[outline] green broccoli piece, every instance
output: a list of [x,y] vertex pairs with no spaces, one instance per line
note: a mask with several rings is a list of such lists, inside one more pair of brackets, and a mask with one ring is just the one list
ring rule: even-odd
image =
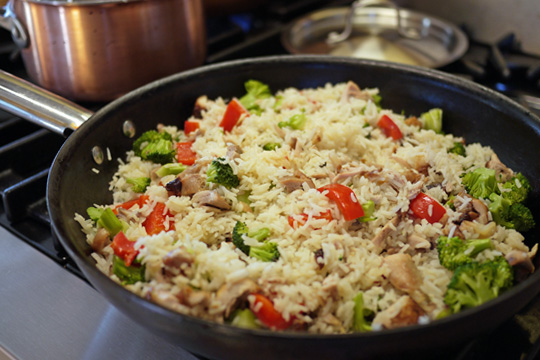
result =
[[526,232],[535,226],[535,222],[532,214],[529,208],[520,203],[514,203],[500,195],[492,194],[489,198],[491,202],[488,208],[492,214],[493,219],[496,223],[509,229],[514,229],[521,232]]
[[278,252],[277,244],[269,241],[264,241],[262,246],[258,247],[251,246],[249,252],[249,256],[258,259],[262,261],[267,262],[277,261],[280,256],[279,250]]
[[381,109],[381,105],[382,97],[380,94],[373,94],[372,96],[371,94],[371,99],[378,109]]
[[526,200],[531,189],[531,186],[529,181],[522,173],[518,173],[509,180],[502,185],[502,188],[510,190],[511,191],[501,191],[501,195],[512,203],[520,203]]
[[111,236],[115,236],[120,231],[124,230],[124,224],[119,220],[111,209],[112,208],[106,208],[102,213],[98,221],[97,220],[97,225],[104,228],[108,231]]
[[232,167],[227,163],[226,163],[224,158],[219,158],[214,160],[213,160],[207,170],[207,183],[215,183],[230,188],[236,187],[239,185],[239,181],[238,177],[234,173]]
[[291,117],[286,121],[282,121],[278,123],[279,128],[288,127],[295,130],[300,130],[304,129],[307,119],[306,115],[303,113],[299,113],[301,114],[296,114]]
[[156,175],[160,176],[158,177],[163,177],[169,175],[177,175],[184,171],[187,167],[187,166],[180,163],[169,163],[164,165],[157,170],[156,171]]
[[270,142],[272,143],[267,143],[263,145],[263,150],[268,151],[272,151],[276,149],[281,147],[281,144],[276,142]]
[[443,113],[440,108],[434,108],[425,113],[421,114],[420,118],[424,121],[424,128],[428,130],[432,130],[438,133],[442,133],[442,117]]
[[145,265],[135,264],[130,266],[126,266],[124,260],[117,256],[113,254],[113,260],[112,269],[114,274],[121,280],[123,284],[133,284],[140,281],[141,282],[145,281]]
[[147,187],[150,185],[151,179],[147,177],[140,177],[138,178],[127,178],[126,181],[127,183],[132,185],[132,191],[136,193],[143,193],[145,192]]
[[89,215],[90,219],[97,223],[105,210],[106,209],[100,208],[90,207],[88,208],[87,209],[87,214]]
[[151,130],[144,133],[137,139],[135,141],[133,145],[133,150],[136,156],[140,157],[144,160],[148,160],[157,163],[163,164],[172,162],[175,152],[173,148],[172,137],[168,132],[158,132],[154,130]]
[[372,311],[364,307],[363,294],[364,293],[360,292],[354,297],[354,307],[353,330],[356,332],[367,332],[372,330],[370,323],[367,318],[374,314]]
[[262,113],[262,109],[257,102],[258,100],[268,98],[272,96],[269,86],[259,81],[255,80],[248,80],[244,85],[247,93],[239,99],[242,105],[249,111],[259,115]]
[[455,197],[452,193],[448,198],[447,202],[444,204],[446,205],[451,209],[455,211],[455,205],[454,203]]
[[231,314],[230,319],[231,324],[238,327],[248,329],[256,329],[261,328],[256,321],[256,317],[253,312],[249,309],[237,309]]
[[251,196],[251,192],[252,191],[248,190],[243,192],[237,195],[237,200],[241,202],[243,202],[249,205],[251,204],[251,200],[249,198],[250,194]]
[[452,271],[463,264],[472,263],[477,255],[484,250],[494,248],[490,239],[478,239],[466,240],[464,241],[457,237],[449,238],[445,236],[440,236],[437,241],[437,247],[440,264]]
[[498,193],[498,188],[496,179],[495,174],[495,170],[484,168],[478,168],[475,170],[462,175],[462,183],[469,194],[470,195],[476,198],[487,198],[493,193]]
[[466,156],[466,150],[464,145],[460,142],[454,142],[454,143],[453,147],[448,150],[448,153],[453,153],[462,156]]
[[494,260],[482,263],[474,262],[462,265],[456,269],[449,284],[443,301],[449,306],[453,313],[459,312],[460,310],[477,306],[495,298],[513,285],[513,269],[503,257],[499,257]]
[[264,241],[263,245],[259,247],[250,247],[244,243],[243,235],[246,235],[251,238],[255,239],[260,242],[267,238],[271,233],[268,228],[264,228],[254,231],[249,231],[249,229],[245,223],[238,221],[233,229],[232,240],[234,245],[247,255],[253,257],[257,258],[263,261],[276,261],[279,257],[279,253],[277,249],[277,244],[266,241]]
[[377,219],[377,217],[373,216],[375,208],[375,204],[374,202],[370,200],[365,203],[361,204],[364,211],[364,216],[361,217],[357,219],[360,222],[366,222],[373,221]]

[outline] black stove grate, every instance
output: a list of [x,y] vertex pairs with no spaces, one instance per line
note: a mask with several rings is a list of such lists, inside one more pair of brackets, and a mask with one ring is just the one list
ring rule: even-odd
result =
[[[45,199],[47,175],[54,157],[64,142],[64,138],[0,110],[0,193],[2,200],[0,204],[0,224],[72,273],[85,279],[51,233],[49,216]],[[271,1],[267,7],[254,13],[209,18],[207,26],[208,42],[207,64],[248,57],[282,54],[286,53],[280,42],[281,31],[285,24],[295,17],[325,5],[342,5],[351,1],[302,0],[292,1]],[[522,53],[514,35],[509,35],[496,44],[485,44],[472,41],[468,53],[460,60],[443,68],[444,71],[466,77],[506,94],[540,113],[540,58]],[[437,359],[534,359],[540,356],[540,297],[525,309],[497,329],[464,345],[458,345],[452,350],[436,354]],[[10,45],[9,34],[0,33],[0,49],[8,49],[0,52],[0,68],[24,78],[25,74],[21,61],[12,57],[14,48]],[[99,108],[102,104],[91,104],[90,108]]]

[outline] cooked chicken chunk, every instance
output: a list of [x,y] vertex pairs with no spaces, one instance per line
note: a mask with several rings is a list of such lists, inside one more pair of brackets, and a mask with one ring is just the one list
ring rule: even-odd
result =
[[426,314],[421,307],[410,297],[405,295],[388,308],[378,313],[373,320],[373,324],[379,324],[387,329],[391,329],[410,325],[417,324],[420,317]]
[[199,192],[194,195],[192,199],[193,203],[214,208],[221,210],[231,210],[231,205],[214,190],[205,190]]
[[303,189],[303,184],[305,183],[311,188],[315,188],[315,185],[311,179],[307,176],[298,170],[296,170],[293,176],[286,176],[279,179],[279,182],[284,185],[287,192],[290,193],[294,191],[299,189]]
[[359,87],[358,85],[351,81],[349,81],[346,86],[345,90],[342,95],[341,101],[343,102],[347,102],[351,98],[356,98],[366,100],[372,99],[371,98],[370,94],[366,91],[362,91]]
[[227,283],[218,290],[216,294],[216,300],[224,306],[224,315],[226,319],[238,303],[245,299],[250,293],[255,293],[261,290],[259,287],[253,280],[249,279],[244,279],[231,283]]
[[507,167],[503,164],[495,153],[491,155],[491,159],[485,164],[487,168],[495,170],[496,174],[497,181],[502,181],[502,182],[510,180],[514,174],[512,170]]
[[402,218],[402,214],[398,213],[395,217],[390,220],[372,240],[373,244],[378,248],[381,250],[383,249],[385,244],[385,240],[388,235],[393,232],[401,220]]

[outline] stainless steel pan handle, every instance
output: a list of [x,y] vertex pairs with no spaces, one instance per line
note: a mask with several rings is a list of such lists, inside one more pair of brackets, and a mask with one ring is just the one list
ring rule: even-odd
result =
[[70,101],[19,78],[0,70],[0,108],[29,121],[67,137],[72,131],[76,129],[94,113]]

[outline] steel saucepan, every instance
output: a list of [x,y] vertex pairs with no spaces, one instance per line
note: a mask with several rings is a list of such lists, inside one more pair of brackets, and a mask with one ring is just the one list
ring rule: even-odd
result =
[[0,26],[10,30],[15,42],[21,50],[26,69],[32,81],[58,94],[79,101],[109,101],[151,81],[184,70],[202,65],[206,52],[206,36],[202,0],[98,0],[84,1],[10,0],[3,10]]
[[[184,120],[190,116],[196,98],[203,93],[212,98],[219,96],[229,98],[244,94],[243,84],[248,79],[259,79],[275,90],[291,86],[302,88],[353,80],[362,87],[380,87],[384,107],[403,110],[407,113],[419,113],[429,108],[440,107],[445,111],[444,131],[464,136],[468,143],[477,142],[491,146],[509,167],[522,171],[531,181],[533,189],[530,206],[536,219],[540,218],[540,164],[538,160],[538,145],[540,141],[540,120],[518,104],[493,91],[468,81],[438,71],[389,63],[345,58],[310,56],[278,56],[237,61],[208,66],[178,74],[152,83],[127,94],[92,115],[88,112],[78,115],[79,107],[62,105],[48,115],[68,110],[72,113],[63,119],[70,123],[92,116],[69,137],[57,155],[49,174],[47,200],[54,230],[63,245],[88,279],[109,301],[131,318],[167,339],[205,357],[220,359],[274,359],[278,358],[315,359],[387,358],[391,355],[401,358],[408,353],[420,354],[430,350],[458,343],[480,334],[502,323],[526,305],[540,290],[540,271],[496,299],[483,305],[428,324],[378,332],[337,335],[316,335],[303,333],[244,330],[175,313],[135,295],[115,283],[96,269],[83,233],[72,217],[75,212],[82,213],[93,203],[112,203],[112,197],[108,190],[108,183],[117,167],[117,162],[105,159],[98,165],[92,155],[96,146],[110,151],[113,159],[122,158],[133,142],[128,124],[132,124],[138,134],[155,127],[158,123],[182,125]],[[18,94],[4,74],[0,79],[0,93]],[[3,108],[12,111],[20,99],[1,95]],[[538,227],[525,236],[529,247],[540,240]],[[27,116],[28,106],[17,113],[35,120],[41,116],[37,110]],[[61,125],[50,127],[64,133]],[[50,105],[40,107],[45,110],[55,108]],[[29,98],[26,93],[20,98]]]

